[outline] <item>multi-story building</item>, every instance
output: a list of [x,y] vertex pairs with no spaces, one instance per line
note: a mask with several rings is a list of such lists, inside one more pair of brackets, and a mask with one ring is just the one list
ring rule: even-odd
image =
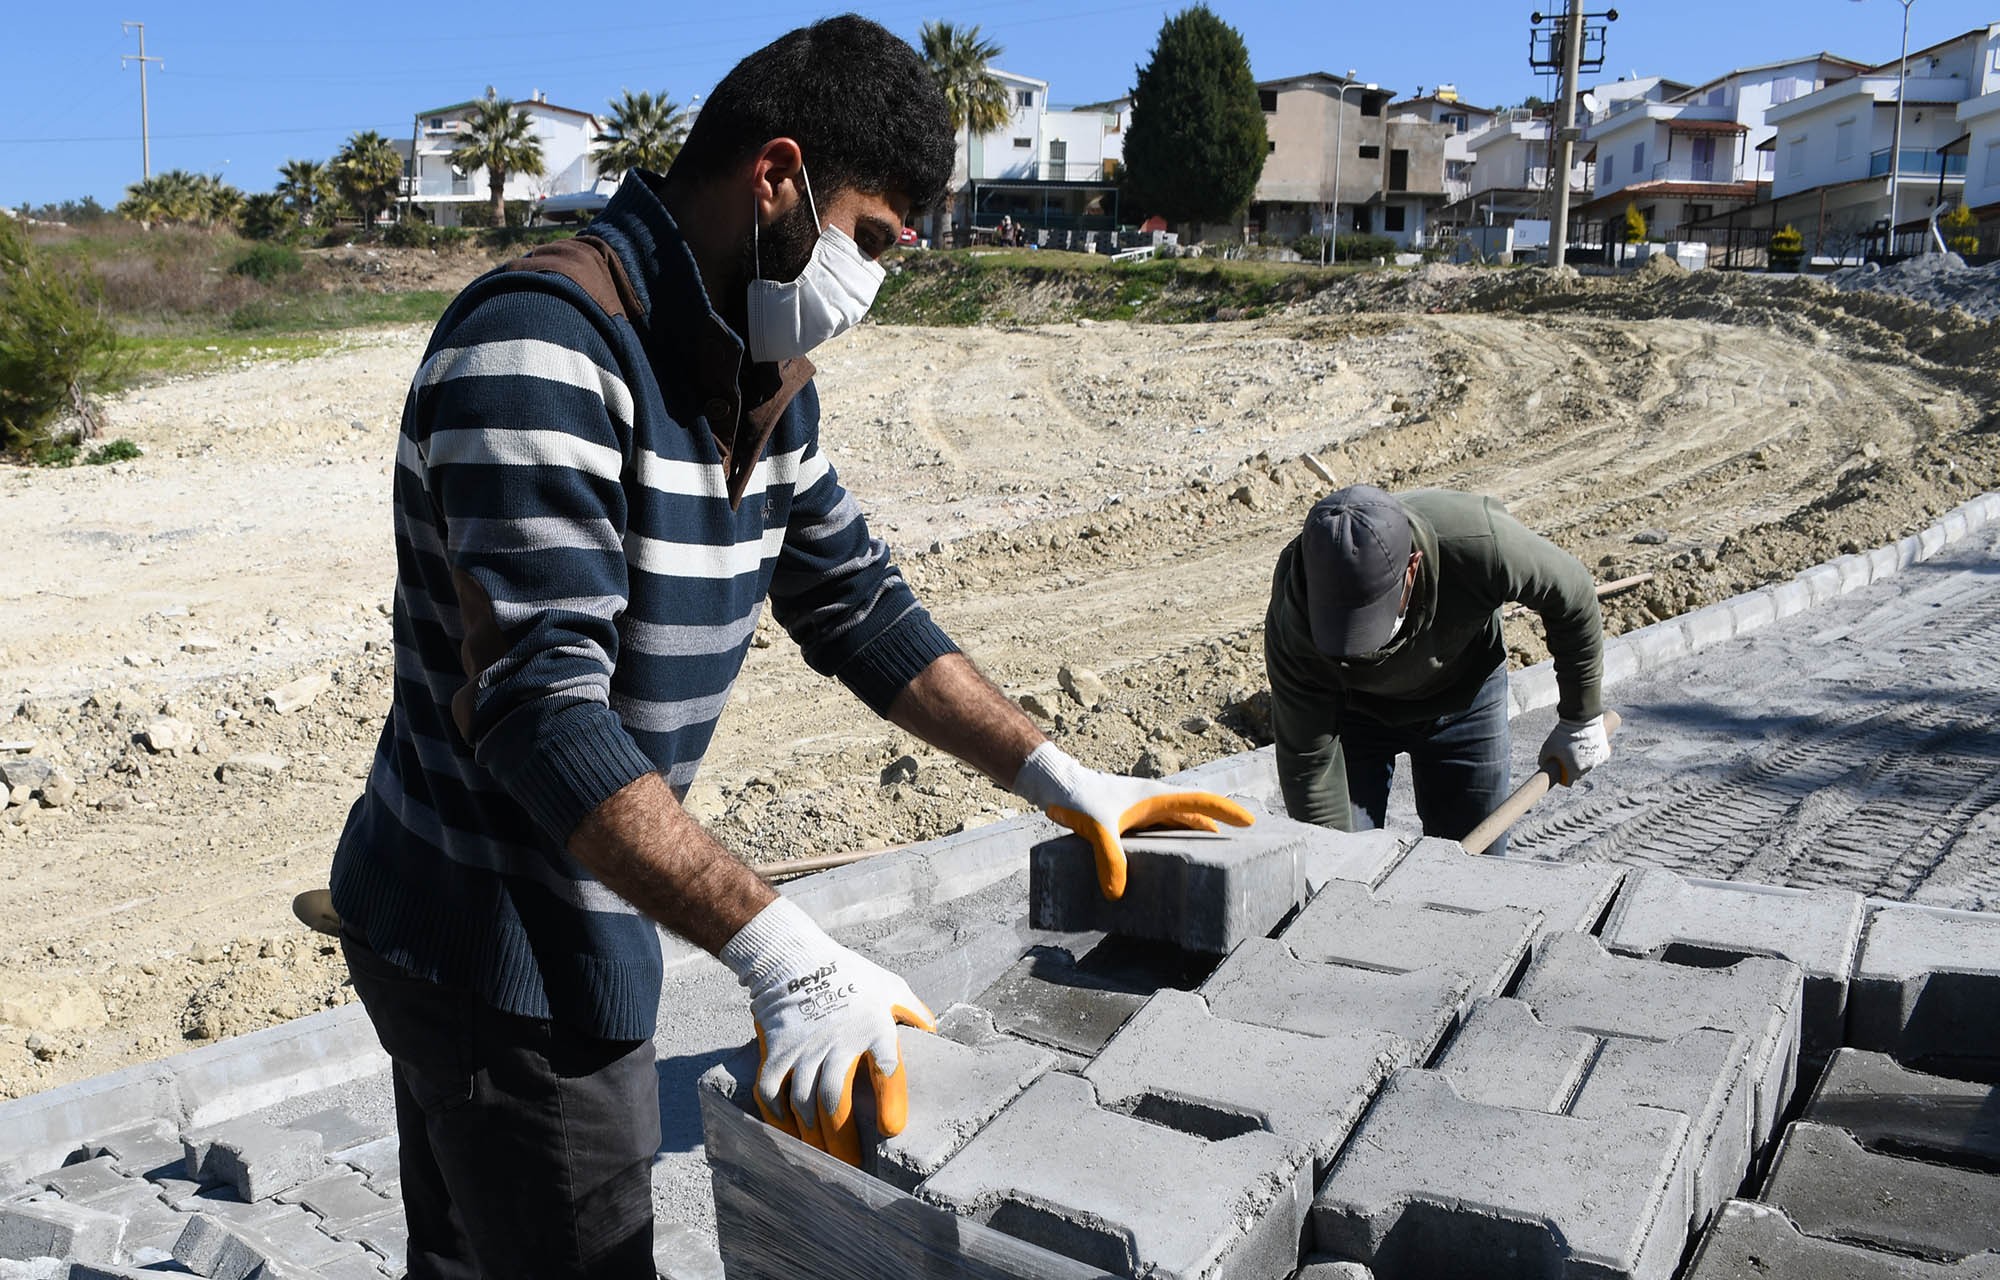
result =
[[1417,118],[1449,128],[1444,150],[1445,177],[1444,182],[1446,204],[1465,198],[1471,189],[1474,158],[1468,141],[1489,128],[1502,113],[1463,102],[1454,84],[1441,84],[1425,95],[1421,89],[1411,98],[1391,103],[1388,109],[1392,119]]
[[[485,167],[466,167],[458,161],[457,150],[477,102],[467,101],[417,112],[411,139],[396,143],[408,163],[401,196],[440,226],[460,226],[462,212],[468,205],[484,207],[490,202],[490,189]],[[528,116],[542,146],[545,172],[539,176],[509,174],[502,190],[507,201],[535,201],[545,196],[589,192],[599,178],[591,152],[594,140],[603,130],[598,117],[590,112],[549,103],[539,89],[514,105]]]
[[1248,213],[1252,231],[1283,240],[1309,233],[1378,233],[1406,246],[1423,242],[1428,214],[1445,199],[1445,146],[1455,129],[1415,113],[1392,119],[1387,109],[1395,96],[1392,91],[1321,72],[1259,82],[1270,149]]
[[2000,252],[2000,87],[1989,87],[1987,91],[1958,104],[1957,117],[1962,131],[1960,152],[1966,160],[1962,199],[1980,220],[1979,236],[1986,253]]
[[1115,177],[1132,106],[1129,98],[1077,107],[1052,107],[1047,81],[995,69],[992,73],[1006,88],[1011,116],[1001,128],[969,138],[962,127],[957,134],[953,189],[958,193],[952,219],[962,231],[973,235],[991,230],[1006,216],[1035,232],[1108,232],[1117,225],[1119,214]]

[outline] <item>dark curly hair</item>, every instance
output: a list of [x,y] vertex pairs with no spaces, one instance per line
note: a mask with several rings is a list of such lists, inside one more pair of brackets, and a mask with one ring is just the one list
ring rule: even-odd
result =
[[773,137],[790,137],[798,142],[821,201],[842,190],[899,191],[909,196],[914,211],[927,209],[945,198],[953,165],[954,137],[944,97],[932,74],[910,45],[871,20],[849,13],[797,29],[743,58],[706,98],[669,174],[675,181],[719,176],[741,164]]

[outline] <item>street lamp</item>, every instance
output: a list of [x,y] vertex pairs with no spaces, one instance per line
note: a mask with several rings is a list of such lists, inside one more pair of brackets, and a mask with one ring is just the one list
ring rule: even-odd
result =
[[1358,86],[1353,81],[1356,71],[1350,68],[1347,73],[1347,81],[1339,87],[1337,94],[1336,131],[1333,179],[1332,222],[1331,233],[1328,238],[1327,253],[1337,261],[1338,208],[1340,201],[1340,171],[1342,155],[1342,136],[1344,121],[1345,93],[1352,88],[1360,88],[1365,92],[1379,91],[1379,86],[1373,82]]
[[[1907,52],[1910,9],[1915,0],[1899,0],[1903,8],[1901,52],[1899,56],[1899,80],[1892,134],[1892,154],[1890,180],[1890,216],[1885,255],[1894,257],[1899,212],[1901,136],[1907,75]],[[1853,0],[1858,4],[1864,0]]]

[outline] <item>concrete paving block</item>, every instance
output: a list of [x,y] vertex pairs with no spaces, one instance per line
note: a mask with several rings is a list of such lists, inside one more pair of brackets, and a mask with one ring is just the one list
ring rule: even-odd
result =
[[143,1177],[159,1177],[177,1175],[184,1167],[184,1148],[176,1128],[162,1120],[150,1120],[118,1129],[85,1143],[82,1150],[88,1157],[109,1156],[121,1173]]
[[174,1260],[194,1273],[212,1280],[250,1280],[270,1259],[246,1231],[205,1214],[198,1214],[190,1219],[173,1249]]
[[[114,1215],[124,1221],[125,1227],[121,1243],[128,1255],[135,1248],[178,1233],[184,1220],[161,1200],[152,1184],[134,1179],[121,1189],[91,1200],[86,1207]],[[170,1248],[171,1238],[165,1244]]]
[[[66,1272],[67,1280],[159,1280],[162,1271],[145,1265],[116,1265],[104,1263],[71,1263]],[[4,1277],[6,1273],[0,1271],[0,1277]]]
[[1803,979],[1799,967],[1788,961],[1754,956],[1722,969],[1698,969],[1612,955],[1593,938],[1563,934],[1550,940],[1528,969],[1515,994],[1546,1024],[1605,1035],[1665,1040],[1703,1027],[1743,1034],[1749,1038],[1748,1072],[1756,1091],[1752,1140],[1758,1149],[1773,1135],[1796,1082]]
[[1840,593],[1845,594],[1869,585],[1873,575],[1872,565],[1866,555],[1851,554],[1842,556],[1829,563],[1840,574]]
[[284,1123],[283,1128],[318,1133],[323,1151],[333,1152],[394,1135],[393,1117],[387,1116],[375,1121],[364,1120],[354,1112],[345,1108],[336,1107],[322,1110]]
[[863,1148],[864,1168],[892,1185],[909,1192],[940,1167],[961,1146],[1039,1076],[1055,1065],[1055,1055],[1037,1046],[1002,1038],[972,1048],[940,1036],[905,1031],[901,1037],[903,1061],[911,1082],[911,1104],[906,1128],[900,1135]]
[[1301,960],[1281,942],[1257,938],[1240,946],[1199,989],[1213,1016],[1315,1036],[1333,1036],[1354,1030],[1388,1033],[1411,1045],[1416,1061],[1424,1061],[1450,1031],[1478,983],[1468,974],[1445,965],[1398,974]]
[[1869,568],[1871,583],[1883,581],[1894,576],[1900,572],[1906,563],[1900,558],[1897,544],[1891,544],[1886,546],[1875,548],[1865,553]]
[[1919,535],[1913,534],[1898,541],[1894,548],[1896,553],[1899,570],[1905,570],[1923,560],[1925,556],[1922,540]]
[[1735,635],[1741,636],[1769,625],[1779,617],[1776,599],[1766,588],[1743,593],[1725,602],[1730,609],[1735,621]]
[[1689,1124],[1680,1113],[1651,1107],[1625,1107],[1591,1119],[1467,1102],[1440,1073],[1404,1070],[1391,1079],[1343,1151],[1315,1200],[1311,1218],[1313,1247],[1319,1252],[1364,1263],[1382,1280],[1424,1280],[1444,1276],[1494,1274],[1493,1259],[1507,1258],[1506,1276],[1665,1280],[1672,1276],[1687,1237],[1687,1173],[1680,1162]]
[[400,1275],[407,1267],[408,1233],[406,1222],[401,1215],[393,1214],[377,1218],[356,1230],[353,1240],[382,1260],[384,1270]]
[[1869,918],[1849,995],[1847,1044],[1889,1053],[1909,1065],[1940,1068],[1940,1073],[2000,1081],[2000,1020],[1991,1012],[2000,1006],[2000,914],[1890,904],[1877,906]]
[[120,1173],[109,1157],[97,1157],[42,1174],[37,1179],[42,1185],[59,1193],[65,1201],[85,1203],[116,1192],[127,1186],[130,1180]]
[[1940,523],[1927,526],[1916,535],[1919,542],[1919,559],[1926,560],[1933,557],[1946,548],[1948,540],[1944,526]]
[[2000,1173],[2000,1085],[1982,1084],[1910,1071],[1885,1054],[1844,1048],[1833,1056],[1802,1113],[1803,1119],[1844,1129],[1869,1149]]
[[57,1200],[0,1204],[0,1258],[19,1260],[48,1257],[93,1261],[114,1261],[123,1238],[125,1221],[113,1213]]
[[1245,938],[1265,936],[1305,898],[1298,837],[1255,827],[1218,833],[1192,832],[1133,833],[1122,840],[1129,868],[1125,891],[1118,900],[1106,900],[1099,887],[1093,854],[1083,840],[1071,834],[1035,845],[1030,854],[1030,921],[1035,928],[1074,931],[1091,930],[1170,942],[1192,951],[1222,956]]
[[1778,1148],[1760,1200],[1784,1211],[1804,1233],[1944,1261],[2000,1249],[2000,1176],[1867,1151],[1845,1130],[1809,1122],[1790,1124]]
[[1672,623],[1656,623],[1618,637],[1625,647],[1632,649],[1642,672],[1652,672],[1689,655],[1693,651],[1686,629]]
[[71,1273],[72,1263],[51,1256],[22,1261],[0,1258],[0,1280],[67,1280]]
[[1300,959],[1401,973],[1441,965],[1462,971],[1474,980],[1474,996],[1497,996],[1511,984],[1525,962],[1542,922],[1540,912],[1511,908],[1482,911],[1453,910],[1412,903],[1383,900],[1358,883],[1329,884],[1281,933],[1280,938]]
[[1264,1130],[1309,1148],[1319,1169],[1326,1166],[1389,1071],[1413,1063],[1413,1047],[1393,1034],[1355,1030],[1319,1036],[1217,1018],[1200,995],[1163,989],[1123,1026],[1083,1073],[1095,1088],[1100,1106],[1213,1139],[1253,1130]]
[[1620,683],[1642,674],[1645,669],[1638,653],[1629,643],[1623,643],[1623,637],[1617,637],[1605,644],[1602,655],[1601,681],[1606,687]]
[[[316,1216],[302,1209],[243,1231],[258,1242],[259,1248],[267,1255],[267,1269],[274,1264],[279,1270],[315,1274],[323,1265],[364,1254],[363,1246],[351,1240],[338,1239],[321,1229]],[[373,1229],[375,1219],[356,1229],[356,1234]]]
[[1067,953],[1053,948],[1039,948],[1025,956],[973,1001],[990,1013],[997,1029],[1035,1042],[1087,1056],[1098,1051],[1125,1020],[1138,1010],[1150,992],[1139,992],[1080,969]]
[[1546,1026],[1518,999],[1482,1000],[1447,1047],[1436,1068],[1466,1101],[1592,1118],[1608,1116],[1628,1106],[1655,1106],[1679,1112],[1690,1122],[1682,1161],[1690,1171],[1688,1217],[1695,1231],[1741,1186],[1750,1163],[1754,1087],[1746,1075],[1749,1038],[1733,1032],[1697,1029],[1660,1041],[1596,1035]]
[[1781,1211],[1762,1204],[1739,1200],[1727,1203],[1701,1243],[1685,1274],[1685,1280],[2000,1280],[2000,1255],[1987,1254],[1947,1265],[1804,1235]]
[[1942,530],[1946,544],[1954,544],[1964,539],[1972,529],[1971,521],[1964,506],[1947,512],[1939,522],[1938,527]]
[[[299,1096],[389,1071],[389,1062],[359,1001],[339,1008],[301,1018],[179,1054],[172,1058],[173,1085],[179,1108],[190,1127],[211,1126]],[[150,1112],[168,1114],[171,1109]]]
[[1088,1081],[1069,1075],[1045,1075],[922,1185],[920,1196],[980,1223],[1118,1275],[1180,1280],[1222,1275],[1252,1280],[1285,1280],[1297,1267],[1301,1227],[1310,1197],[1311,1157],[1305,1148],[1260,1130],[1213,1142],[1101,1108]]
[[255,1203],[312,1179],[323,1171],[323,1148],[317,1132],[282,1129],[254,1117],[246,1117],[184,1134],[186,1168],[200,1181],[231,1185],[246,1202]]
[[1300,854],[1308,899],[1333,881],[1350,881],[1374,888],[1385,879],[1408,847],[1408,842],[1393,832],[1382,830],[1352,833],[1318,829],[1323,837],[1306,844]]
[[319,1217],[326,1232],[341,1234],[384,1213],[399,1210],[401,1205],[371,1189],[359,1173],[344,1170],[311,1180],[276,1196],[282,1202],[300,1205]]
[[175,1114],[178,1105],[174,1070],[164,1063],[147,1063],[0,1103],[0,1150],[24,1172],[55,1167],[77,1152],[86,1137],[128,1126],[135,1116]]
[[1516,714],[1532,711],[1555,705],[1558,699],[1558,688],[1552,664],[1545,661],[1509,674],[1510,701]]
[[327,1158],[356,1169],[372,1182],[378,1182],[385,1178],[400,1177],[400,1159],[398,1138],[390,1136],[332,1152]]
[[1770,594],[1774,603],[1777,617],[1782,618],[1792,617],[1811,608],[1815,602],[1812,590],[1795,578],[1768,585],[1764,590]]
[[716,1246],[698,1232],[680,1223],[656,1220],[654,1227],[654,1263],[656,1276],[661,1280],[726,1280],[721,1258]]
[[1677,621],[1687,635],[1691,651],[1699,651],[1727,641],[1735,635],[1736,619],[1728,601],[1721,601],[1682,615]]
[[1770,956],[1798,963],[1806,975],[1802,1016],[1802,1057],[1820,1063],[1841,1045],[1845,1024],[1848,982],[1859,948],[1865,907],[1860,894],[1841,890],[1802,890],[1754,884],[1683,878],[1657,867],[1630,871],[1601,933],[1606,947],[1619,954],[1705,967],[1729,964],[1748,956]]
[[1819,565],[1801,572],[1793,580],[1804,586],[1814,607],[1825,604],[1843,593],[1841,572],[1836,565],[1830,563]]
[[1314,1262],[1300,1268],[1292,1280],[1374,1280],[1372,1272],[1363,1264],[1348,1262]]
[[324,1264],[316,1269],[318,1280],[385,1280],[386,1274],[381,1268],[379,1259],[374,1255],[363,1250],[353,1256]]
[[1479,912],[1513,907],[1542,913],[1542,937],[1561,932],[1587,932],[1594,928],[1617,892],[1624,869],[1599,863],[1563,863],[1471,855],[1455,842],[1425,837],[1410,849],[1376,892],[1384,900]]

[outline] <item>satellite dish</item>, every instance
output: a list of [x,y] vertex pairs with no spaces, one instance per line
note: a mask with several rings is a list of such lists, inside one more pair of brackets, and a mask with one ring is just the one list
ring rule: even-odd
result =
[[1586,91],[1580,95],[1579,102],[1585,112],[1592,115],[1596,114],[1599,109],[1599,101],[1593,93]]

